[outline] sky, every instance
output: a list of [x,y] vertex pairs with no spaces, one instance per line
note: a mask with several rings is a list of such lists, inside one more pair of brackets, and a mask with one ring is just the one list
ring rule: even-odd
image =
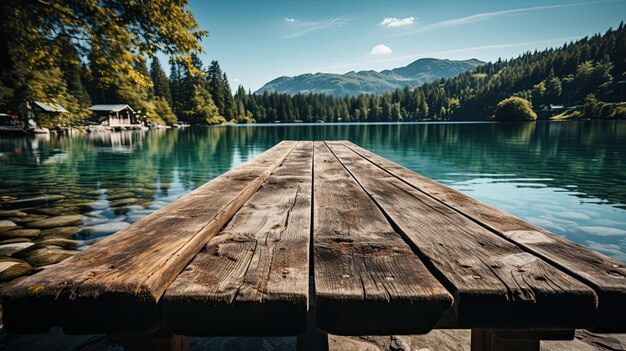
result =
[[317,1],[287,0],[274,1],[264,0],[251,1],[223,0],[202,1],[191,0],[189,6],[201,28],[209,31],[210,35],[201,42],[206,54],[200,55],[207,66],[211,60],[217,60],[228,76],[234,90],[240,83],[247,89],[256,90],[271,80],[281,76],[292,76],[307,73],[345,73],[350,71],[390,69],[407,65],[417,59],[429,57],[458,60],[475,58],[485,61],[513,58],[526,51],[561,46],[566,42],[604,32],[610,27],[617,27],[621,21],[626,20],[626,0],[564,1],[486,1],[482,0],[462,1],[440,0],[433,1],[411,0],[321,0]]

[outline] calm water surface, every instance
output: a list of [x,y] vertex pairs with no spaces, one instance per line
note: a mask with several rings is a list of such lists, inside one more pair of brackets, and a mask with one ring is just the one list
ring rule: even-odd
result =
[[[31,220],[51,220],[60,216],[83,215],[78,223],[62,223],[64,228],[75,227],[75,236],[70,229],[67,251],[82,249],[97,239],[112,233],[177,199],[207,181],[252,158],[284,139],[347,139],[402,165],[579,243],[626,262],[626,121],[582,121],[517,124],[473,123],[456,124],[316,125],[227,126],[158,131],[82,135],[71,137],[50,136],[19,139],[0,139],[0,210],[15,209],[28,213],[27,217],[9,219],[26,228]],[[19,200],[44,195],[59,195],[56,202],[37,202],[19,205]]]

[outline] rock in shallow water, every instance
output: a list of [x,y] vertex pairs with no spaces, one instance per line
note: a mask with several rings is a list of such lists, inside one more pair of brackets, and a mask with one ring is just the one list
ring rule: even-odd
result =
[[0,259],[0,281],[4,282],[9,281],[30,273],[33,269],[31,265],[24,261],[16,259],[7,258],[3,259]]
[[75,226],[69,226],[65,227],[60,227],[48,229],[42,231],[39,237],[43,238],[56,237],[69,238],[73,236],[80,231],[80,228]]
[[86,226],[95,225],[107,222],[109,220],[105,218],[88,217],[84,217],[82,220],[82,224]]
[[92,209],[99,210],[107,208],[109,206],[109,202],[106,200],[97,200],[90,203],[90,206]]
[[63,216],[53,217],[37,221],[25,223],[29,227],[43,229],[59,227],[67,226],[76,224],[80,224],[83,217],[82,215],[65,215]]
[[131,224],[124,222],[116,222],[114,223],[107,223],[95,225],[90,227],[86,227],[84,233],[85,235],[89,235],[100,236],[112,234],[126,227]]
[[41,232],[41,230],[37,229],[16,229],[12,230],[3,232],[0,233],[0,238],[34,238],[38,236]]
[[40,214],[28,214],[27,216],[23,217],[12,217],[11,220],[19,224],[21,224],[38,221],[48,218],[48,216]]
[[110,204],[111,207],[117,207],[132,204],[134,204],[142,201],[141,199],[137,198],[124,198],[126,199],[121,199],[112,201]]
[[40,208],[36,210],[34,210],[38,213],[50,216],[55,216],[64,215],[72,212],[73,211],[71,208],[65,207],[52,207],[48,208]]
[[121,193],[114,193],[107,196],[107,199],[111,201],[116,200],[127,198],[132,198],[136,196],[136,194],[132,192],[123,192]]
[[20,251],[28,248],[34,245],[33,243],[29,242],[24,242],[22,243],[17,243],[1,245],[0,248],[0,256],[10,256]]
[[581,226],[577,228],[586,233],[597,236],[626,236],[626,231],[621,229],[601,226]]
[[15,222],[8,220],[0,220],[0,233],[11,230],[16,229],[17,225]]
[[8,239],[2,240],[0,241],[0,245],[5,245],[7,244],[18,243],[28,242],[32,241],[28,238],[10,238],[12,239]]
[[27,213],[21,211],[15,210],[0,210],[0,218],[15,217],[23,217],[27,216]]
[[72,256],[78,252],[73,250],[67,250],[60,248],[56,246],[50,246],[31,251],[24,259],[33,266],[38,267],[52,264],[60,262]]
[[83,240],[75,240],[63,238],[55,237],[39,241],[35,241],[38,245],[47,246],[56,246],[65,248],[70,249],[76,249],[86,244]]
[[44,195],[35,197],[19,199],[13,200],[6,203],[9,207],[15,207],[32,205],[39,204],[44,204],[54,202],[61,200],[65,198],[63,195]]

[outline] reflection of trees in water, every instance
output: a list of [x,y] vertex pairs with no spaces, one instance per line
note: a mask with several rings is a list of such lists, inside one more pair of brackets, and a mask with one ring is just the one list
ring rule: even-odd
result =
[[40,193],[72,193],[74,197],[93,199],[100,197],[93,189],[106,189],[107,195],[131,190],[143,198],[141,206],[149,206],[156,197],[168,195],[173,182],[177,180],[187,192],[231,168],[237,154],[244,161],[285,139],[296,140],[328,140],[347,139],[403,163],[418,164],[419,170],[428,176],[432,165],[454,168],[453,172],[515,174],[519,177],[552,178],[554,186],[577,185],[580,192],[616,203],[623,203],[626,196],[626,185],[622,175],[626,161],[622,150],[626,136],[626,123],[606,121],[584,122],[499,124],[336,125],[332,124],[287,126],[224,126],[163,131],[106,133],[61,137],[53,135],[43,138],[0,139],[0,163],[3,167],[0,177],[0,187]]

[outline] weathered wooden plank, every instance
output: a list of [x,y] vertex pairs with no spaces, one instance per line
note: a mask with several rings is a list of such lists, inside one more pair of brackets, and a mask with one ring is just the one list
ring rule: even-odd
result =
[[178,334],[194,335],[296,335],[304,333],[307,328],[309,281],[309,249],[311,218],[311,200],[313,153],[313,142],[300,142],[283,163],[268,179],[259,191],[242,207],[223,230],[209,242],[168,288],[164,297],[165,321],[169,329]]
[[344,142],[348,147],[375,164],[419,190],[501,236],[506,238],[524,249],[538,256],[583,281],[594,289],[598,297],[598,311],[595,329],[601,331],[626,331],[626,266],[622,263],[566,239],[505,212],[495,208],[428,178],[418,174],[349,142]]
[[19,282],[9,290],[4,302],[4,320],[8,330],[21,331],[46,331],[51,326],[62,325],[67,332],[144,332],[156,329],[161,321],[161,306],[157,304],[167,287],[210,239],[217,234],[238,209],[252,196],[292,150],[297,142],[282,142],[265,153],[237,168],[209,182],[186,196],[98,243],[58,265]]
[[393,229],[382,213],[325,145],[320,142],[315,142],[313,219],[315,295],[315,308],[317,328],[331,333],[344,335],[425,333],[435,326],[444,312],[451,306],[452,299],[448,292],[430,273],[411,249]]
[[463,328],[496,326],[500,328],[561,328],[586,327],[593,321],[596,305],[596,296],[592,289],[547,263],[538,257],[523,251],[518,247],[384,171],[339,142],[327,142],[331,150],[388,217],[398,232],[404,236],[420,254],[437,276],[454,294],[456,323],[450,326]]

